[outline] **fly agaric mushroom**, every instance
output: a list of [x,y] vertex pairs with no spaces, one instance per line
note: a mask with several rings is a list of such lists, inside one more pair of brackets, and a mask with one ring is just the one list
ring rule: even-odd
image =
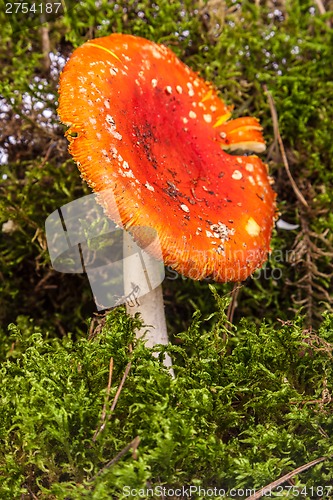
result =
[[[246,117],[231,120],[231,109],[218,96],[217,91],[177,58],[173,52],[167,48],[142,38],[124,34],[114,34],[90,41],[75,50],[65,67],[60,80],[59,116],[68,127],[69,150],[77,163],[83,177],[95,192],[100,193],[100,200],[111,219],[120,213],[120,220],[114,221],[131,232],[139,245],[145,246],[145,233],[140,227],[152,227],[158,232],[164,263],[187,277],[200,280],[208,277],[218,282],[246,280],[267,258],[275,213],[275,196],[265,164],[253,153],[246,156],[229,154],[225,151],[246,150],[256,153],[264,152],[265,146],[261,126],[256,118]],[[102,192],[111,187],[118,207]]]

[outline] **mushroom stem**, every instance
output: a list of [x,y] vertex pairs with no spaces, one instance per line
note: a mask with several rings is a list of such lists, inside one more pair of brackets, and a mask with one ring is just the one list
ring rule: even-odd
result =
[[[126,304],[127,313],[133,316],[138,312],[143,320],[145,326],[137,330],[136,335],[137,338],[145,337],[146,341],[146,346],[151,348],[158,344],[167,345],[169,341],[167,332],[163,299],[162,286],[153,287],[151,283],[155,283],[160,281],[160,263],[145,253],[145,259],[141,258],[141,262],[129,257],[137,252],[138,248],[128,233],[124,230],[123,247],[123,259],[124,265],[123,269],[124,289],[125,296],[128,297]],[[165,353],[164,364],[170,371],[173,377],[172,362],[171,357]],[[140,291],[148,285],[149,292],[140,297]],[[137,289],[137,295],[133,292]]]

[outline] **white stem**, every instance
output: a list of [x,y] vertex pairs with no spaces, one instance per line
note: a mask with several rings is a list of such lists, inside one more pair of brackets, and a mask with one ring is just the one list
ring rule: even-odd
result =
[[[168,337],[166,325],[161,282],[161,263],[139,248],[135,243],[129,233],[124,230],[123,247],[123,259],[124,265],[123,269],[124,289],[124,293],[127,298],[126,303],[126,308],[128,313],[133,316],[139,311],[145,326],[136,332],[137,338],[145,337],[147,347],[153,347],[157,344],[168,344]],[[164,360],[164,365],[170,368],[170,373],[173,374],[171,357],[166,353]]]

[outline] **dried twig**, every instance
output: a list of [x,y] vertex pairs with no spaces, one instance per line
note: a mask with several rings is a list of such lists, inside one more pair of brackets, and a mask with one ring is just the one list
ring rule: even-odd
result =
[[124,384],[130,370],[131,366],[131,362],[129,362],[126,367],[121,381],[117,391],[115,397],[111,406],[109,415],[108,420],[110,420],[112,412],[113,412],[115,408]]
[[318,8],[320,14],[322,15],[326,13],[326,10],[321,0],[315,0],[315,2]]
[[50,70],[51,62],[49,54],[51,51],[49,32],[49,30],[48,26],[45,22],[46,21],[45,17],[45,13],[42,20],[41,18],[41,22],[44,23],[41,27],[41,42],[42,46],[43,62],[44,69],[47,74]]
[[270,494],[271,491],[280,485],[284,483],[292,478],[298,474],[299,474],[319,463],[329,459],[333,459],[333,455],[328,457],[321,457],[314,460],[297,468],[273,482],[262,488],[253,495],[249,496],[244,500],[256,500],[267,494]]
[[[106,394],[106,399],[103,406],[101,418],[101,423],[99,428],[95,432],[92,440],[95,442],[99,434],[104,430],[106,423],[107,406],[109,399],[112,380],[113,366],[113,359],[111,356],[110,360],[109,371],[109,377],[107,389]],[[121,392],[126,379],[130,370],[131,366],[131,361],[126,366],[123,376],[116,393],[112,404],[110,408],[109,413],[107,420],[109,421],[116,406]]]
[[[38,500],[38,497],[36,496],[28,485],[25,484],[22,486],[26,487],[33,500]],[[21,498],[22,498],[23,500],[24,496],[23,494]]]
[[329,233],[325,230],[322,234],[318,234],[310,230],[307,218],[304,214],[300,213],[300,218],[302,230],[298,234],[295,240],[289,261],[293,267],[297,267],[297,272],[301,273],[301,277],[294,281],[287,279],[286,284],[296,287],[297,297],[292,295],[293,303],[296,307],[290,310],[297,312],[299,306],[306,306],[307,323],[312,324],[313,318],[321,319],[321,311],[314,309],[314,305],[319,309],[317,305],[321,302],[329,311],[333,305],[333,299],[329,292],[330,290],[329,280],[333,279],[333,266],[332,262],[333,252],[333,245],[328,237]]
[[39,168],[43,168],[48,160],[52,151],[55,147],[56,146],[56,142],[54,141],[52,141],[49,145],[46,152],[44,157],[40,165],[39,164]]
[[101,475],[104,471],[112,466],[117,462],[131,449],[132,449],[132,454],[133,458],[135,458],[136,452],[141,440],[139,436],[137,436],[128,444],[111,460],[101,469],[99,470],[97,474],[90,479],[90,483],[91,482],[95,480],[97,476]]
[[[322,0],[315,0],[315,3],[318,9],[320,15],[324,15],[327,13],[327,9],[326,9]],[[326,25],[330,28],[332,27],[332,23],[331,20],[327,19],[326,21]],[[331,12],[330,6],[328,9]]]
[[107,406],[109,399],[112,380],[113,366],[113,357],[110,358],[109,371],[109,376],[107,388],[105,401],[103,406],[101,418],[101,422],[100,426],[95,432],[93,438],[93,442],[95,442],[99,434],[104,430],[106,422],[105,421],[107,410]]
[[101,313],[94,313],[94,315],[92,319],[90,324],[89,331],[88,340],[90,341],[99,334],[102,330],[104,326],[106,321],[106,317],[108,313],[108,310]]
[[34,289],[34,293],[37,293],[41,288],[45,289],[56,288],[58,287],[56,285],[52,285],[44,286],[47,281],[52,277],[54,276],[54,270],[52,269],[53,270],[49,270],[41,280],[35,285]]
[[232,323],[234,315],[235,310],[238,304],[237,301],[238,296],[241,289],[243,285],[239,284],[241,283],[236,282],[235,284],[234,282],[233,288],[230,295],[231,295],[231,301],[228,307],[227,316],[228,323]]
[[271,113],[273,124],[274,134],[279,146],[280,151],[285,169],[294,192],[299,201],[308,209],[308,204],[298,187],[292,176],[284,147],[282,139],[280,134],[278,121],[278,117],[273,98],[266,85],[264,85],[264,90],[267,95]]

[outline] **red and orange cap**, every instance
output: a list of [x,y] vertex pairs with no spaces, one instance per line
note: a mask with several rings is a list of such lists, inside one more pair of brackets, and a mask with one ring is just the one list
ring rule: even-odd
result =
[[[245,149],[254,152],[264,152],[265,145],[260,124],[256,118],[248,117],[231,120],[231,109],[219,98],[215,89],[179,60],[170,49],[142,38],[129,35],[115,34],[90,41],[74,51],[61,76],[59,114],[62,121],[69,126],[67,136],[70,142],[69,148],[85,180],[100,197],[108,215],[135,235],[139,244],[145,245],[145,236],[140,227],[152,227],[157,230],[165,264],[193,279],[211,278],[217,281],[239,281],[245,279],[267,259],[275,214],[275,196],[265,164],[254,154],[247,156],[228,154],[225,150]],[[108,188],[112,188],[116,203],[103,193]]]

